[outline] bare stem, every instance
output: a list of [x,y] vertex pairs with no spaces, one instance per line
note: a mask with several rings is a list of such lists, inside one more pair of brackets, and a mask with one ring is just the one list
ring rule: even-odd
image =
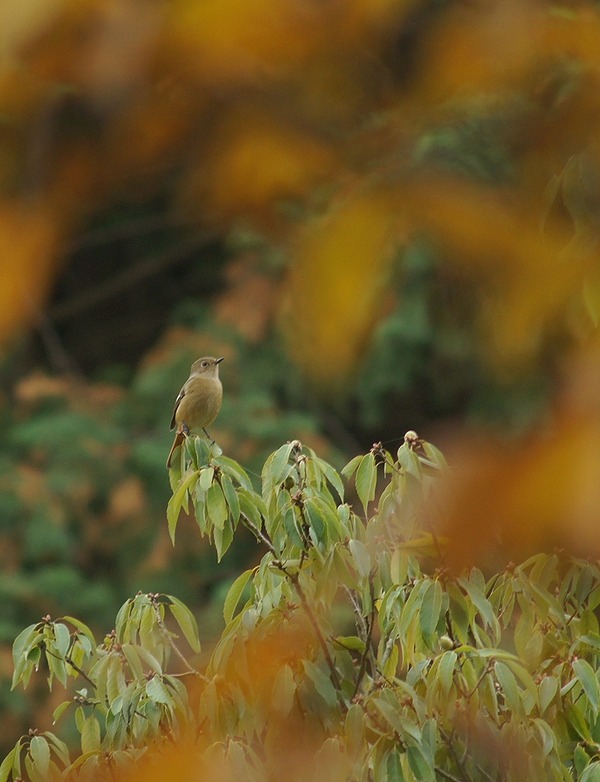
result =
[[466,778],[460,779],[446,771],[439,766],[435,766],[435,772],[451,782],[465,782]]
[[368,621],[363,618],[363,625],[367,625],[367,631],[364,639],[365,643],[365,648],[362,655],[353,695],[354,698],[359,690],[366,671],[367,660],[371,653],[371,643],[374,623],[375,621],[374,590],[373,579],[370,575],[369,581],[371,609]]
[[188,672],[208,682],[208,679],[190,664],[188,660],[179,649],[175,643],[172,635],[166,626],[160,613],[159,604],[153,601],[153,606],[157,620],[158,625],[163,636],[167,641],[175,654],[185,666]]
[[46,646],[44,649],[45,653],[57,659],[62,660],[69,665],[83,678],[96,690],[96,684],[69,656],[62,657],[53,653]]

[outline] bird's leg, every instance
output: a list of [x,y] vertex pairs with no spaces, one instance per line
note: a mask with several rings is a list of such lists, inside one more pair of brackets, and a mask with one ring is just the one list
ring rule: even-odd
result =
[[187,438],[190,434],[190,429],[188,425],[184,422],[181,426],[181,431]]
[[210,436],[206,429],[207,428],[202,427],[203,431],[206,436],[210,441],[210,444],[213,445],[215,444],[215,440]]

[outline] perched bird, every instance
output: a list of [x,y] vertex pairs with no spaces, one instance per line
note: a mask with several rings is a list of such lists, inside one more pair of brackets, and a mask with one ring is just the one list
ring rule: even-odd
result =
[[195,361],[192,365],[189,377],[184,384],[176,399],[170,426],[171,430],[176,428],[176,434],[167,461],[167,468],[170,467],[173,454],[176,449],[192,431],[203,430],[208,438],[207,428],[216,418],[220,410],[222,399],[222,385],[218,375],[219,365],[223,358],[204,357]]

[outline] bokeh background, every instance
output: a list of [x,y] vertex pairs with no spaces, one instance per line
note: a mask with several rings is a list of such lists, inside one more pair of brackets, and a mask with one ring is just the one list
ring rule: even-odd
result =
[[253,542],[240,540],[220,565],[190,525],[181,524],[174,550],[166,532],[168,424],[175,395],[198,355],[223,355],[225,401],[212,433],[225,452],[257,474],[267,453],[295,437],[338,466],[380,440],[392,451],[409,428],[444,447],[455,472],[439,516],[458,564],[496,556],[500,531],[509,557],[558,545],[596,557],[600,550],[600,424],[597,320],[600,316],[600,3],[562,0],[3,0],[0,13],[0,731],[10,744],[29,724],[49,724],[54,697],[9,692],[11,641],[25,625],[44,616],[77,615],[101,634],[110,630],[119,604],[140,589],[175,593],[200,615],[203,639],[218,634],[222,596],[242,565],[260,556]]

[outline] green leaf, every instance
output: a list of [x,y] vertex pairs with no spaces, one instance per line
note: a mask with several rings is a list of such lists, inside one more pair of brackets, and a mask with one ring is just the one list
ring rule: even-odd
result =
[[387,761],[387,782],[404,782],[405,779],[402,768],[400,753],[393,749],[388,756]]
[[20,741],[19,739],[19,743],[14,747],[10,751],[3,760],[0,766],[0,782],[6,782],[11,774],[12,769],[14,760],[16,753],[21,751]]
[[498,623],[491,605],[489,601],[479,587],[470,579],[462,577],[457,580],[472,601],[483,620],[490,627],[497,627]]
[[420,460],[413,450],[405,443],[398,448],[397,455],[398,463],[405,472],[420,481],[422,477],[422,468]]
[[355,703],[350,706],[346,715],[344,730],[346,738],[346,743],[351,754],[356,756],[362,751],[365,729],[365,714],[363,708],[358,704]]
[[33,762],[36,766],[36,770],[42,777],[46,777],[49,771],[50,763],[50,749],[47,740],[40,735],[31,737],[29,748],[29,752]]
[[581,684],[586,695],[595,714],[597,714],[600,699],[600,695],[597,678],[595,672],[588,662],[582,659],[577,659],[572,664],[573,670],[578,680]]
[[281,718],[287,718],[292,708],[296,691],[296,685],[293,672],[289,665],[285,664],[280,668],[274,681],[272,695],[272,704],[274,709]]
[[240,510],[247,518],[258,530],[262,529],[263,519],[267,514],[266,508],[259,495],[252,491],[248,491],[241,489],[238,493],[240,504]]
[[455,668],[457,660],[457,655],[455,651],[446,651],[441,656],[438,670],[439,678],[443,693],[447,696],[452,686]]
[[551,753],[554,748],[557,737],[551,727],[543,720],[539,718],[535,718],[533,721],[537,728],[542,741],[542,752],[544,757],[546,757]]
[[169,704],[173,701],[168,691],[160,676],[154,676],[147,681],[145,689],[147,696],[156,703],[165,704]]
[[52,717],[52,724],[54,725],[59,720],[62,715],[73,703],[73,701],[65,701],[60,704],[54,709]]
[[216,529],[223,530],[226,521],[228,517],[227,505],[225,499],[222,489],[218,482],[213,482],[206,494],[206,506],[208,514],[213,524]]
[[517,683],[513,673],[504,663],[497,661],[494,666],[495,675],[501,687],[507,708],[515,714],[521,714],[523,710],[522,704]]
[[371,558],[369,553],[363,543],[355,539],[351,539],[349,542],[349,548],[352,555],[354,564],[358,573],[361,578],[368,578],[371,570]]
[[579,744],[575,746],[573,757],[574,765],[578,775],[581,775],[585,768],[589,765],[590,761],[590,757],[583,748]]
[[224,602],[223,615],[225,623],[229,624],[232,620],[241,597],[248,583],[255,573],[258,568],[252,568],[245,571],[235,579],[228,592]]
[[75,778],[83,780],[97,779],[98,762],[98,758],[100,754],[100,750],[92,750],[92,751],[81,754],[69,767],[66,771],[69,776],[76,770],[80,768],[82,769],[82,773]]
[[98,721],[95,716],[91,715],[85,719],[82,727],[81,736],[81,743],[82,753],[94,752],[99,750],[101,742],[100,726]]
[[223,527],[214,527],[214,542],[217,553],[217,561],[220,562],[232,543],[233,539],[233,530],[230,521],[227,519]]
[[600,761],[594,761],[587,766],[584,771],[580,778],[580,782],[600,782]]
[[240,505],[237,493],[229,476],[223,473],[220,478],[221,485],[226,502],[229,508],[229,512],[234,526],[238,523],[240,515]]
[[180,600],[171,595],[167,595],[170,602],[169,608],[178,625],[183,633],[189,645],[194,652],[198,653],[201,648],[197,624],[195,619],[189,608]]
[[591,742],[592,740],[590,726],[586,720],[582,711],[577,704],[571,704],[566,711],[566,717],[568,721],[580,737],[586,741]]
[[92,632],[88,626],[78,619],[74,617],[70,616],[63,616],[62,619],[63,622],[67,622],[74,626],[76,629],[88,639],[93,649],[96,645],[95,637]]
[[546,710],[553,700],[558,692],[559,684],[558,680],[552,676],[545,676],[542,680],[539,686],[539,696],[540,710],[542,714]]
[[323,517],[319,509],[311,498],[307,498],[304,503],[305,516],[307,519],[309,527],[309,532],[311,539],[315,545],[321,544],[326,538],[325,534],[326,528]]
[[366,513],[368,504],[374,499],[376,486],[377,476],[374,454],[370,453],[362,457],[355,476],[355,484],[357,493]]
[[273,486],[282,482],[289,471],[289,466],[290,455],[294,446],[293,441],[283,445],[267,459],[262,471],[262,477],[264,482]]
[[212,484],[215,470],[213,466],[209,466],[201,469],[199,474],[198,485],[200,492],[207,492]]
[[341,478],[338,472],[328,463],[318,457],[314,457],[315,463],[321,471],[327,480],[333,487],[337,493],[341,503],[344,499],[344,486]]
[[434,638],[437,640],[436,630],[440,616],[442,605],[442,591],[439,581],[431,581],[427,590],[422,598],[419,614],[420,625],[423,638],[430,646],[433,645]]
[[162,667],[156,657],[143,647],[141,646],[136,646],[135,650],[141,662],[145,663],[148,667],[148,669],[158,674],[162,675]]
[[[398,705],[393,705],[383,698],[376,698],[373,702],[382,715],[395,732],[402,736],[404,732],[404,722],[399,711]],[[420,731],[419,734],[417,738],[420,738]]]
[[138,681],[144,678],[144,672],[142,663],[137,652],[138,647],[128,643],[123,643],[121,649],[128,665],[134,680]]
[[306,673],[314,685],[316,690],[330,708],[335,708],[337,703],[337,698],[336,691],[329,677],[318,667],[309,660],[304,660],[303,665]]
[[424,754],[421,748],[417,745],[412,745],[407,748],[407,756],[409,765],[418,782],[436,782],[435,774],[433,766]]
[[447,468],[447,462],[442,452],[436,447],[429,442],[423,441],[423,449],[430,462],[440,470]]
[[348,650],[357,651],[361,654],[363,654],[366,648],[365,641],[357,636],[337,636],[335,639],[336,643]]
[[67,654],[71,643],[71,638],[69,630],[63,623],[55,622],[53,626],[55,640],[56,650],[59,655],[64,658]]
[[53,678],[54,677],[64,686],[66,686],[68,673],[67,672],[67,666],[64,660],[58,658],[52,653],[50,649],[46,649],[46,660],[50,674],[48,681],[49,687],[51,690]]
[[211,459],[211,451],[208,443],[202,436],[195,436],[192,438],[186,438],[186,445],[191,451],[192,443],[194,450],[197,464],[199,468],[208,465]]
[[181,510],[185,502],[187,509],[187,493],[193,484],[197,479],[198,473],[194,471],[188,474],[181,482],[179,486],[168,502],[167,509],[167,518],[169,535],[173,544],[175,543],[175,535],[176,527]]
[[24,629],[16,638],[13,644],[12,650],[14,669],[11,688],[13,689],[20,680],[25,670],[29,663],[28,658],[28,654],[33,644],[39,640],[40,636],[36,629],[37,625],[33,624]]
[[248,475],[242,467],[236,462],[228,457],[222,455],[212,461],[217,465],[227,474],[233,479],[242,487],[248,491],[252,491],[252,484]]
[[354,457],[351,461],[342,468],[341,473],[346,479],[350,479],[355,472],[358,468],[363,458],[362,454]]

